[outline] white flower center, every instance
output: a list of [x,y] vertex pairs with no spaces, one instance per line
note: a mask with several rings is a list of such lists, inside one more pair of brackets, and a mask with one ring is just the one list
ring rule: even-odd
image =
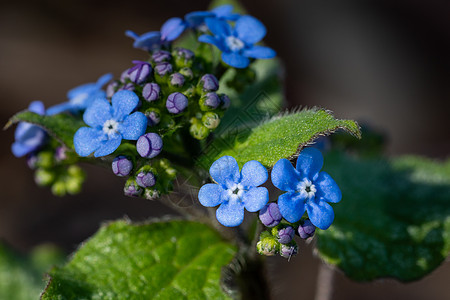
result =
[[87,98],[89,96],[88,93],[81,93],[79,94],[70,100],[70,102],[74,105],[79,105],[83,104],[83,103]]
[[234,200],[241,199],[242,196],[244,192],[244,187],[239,183],[240,184],[235,184],[228,189],[227,191],[230,198]]
[[103,126],[103,132],[110,136],[117,133],[118,131],[118,127],[119,123],[116,121],[112,119],[110,119],[105,122]]
[[245,45],[243,41],[233,36],[230,36],[226,38],[226,44],[231,51],[235,52],[241,50]]
[[305,179],[297,185],[297,192],[301,194],[303,196],[309,199],[313,198],[314,197],[317,190],[315,186],[310,180],[306,179]]

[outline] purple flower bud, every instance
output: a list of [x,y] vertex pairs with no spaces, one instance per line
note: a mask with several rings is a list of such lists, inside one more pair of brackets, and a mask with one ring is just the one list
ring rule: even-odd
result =
[[106,96],[109,98],[111,98],[114,94],[118,86],[118,84],[116,81],[109,83],[106,89]]
[[148,158],[152,158],[158,155],[161,151],[163,146],[163,142],[161,138],[158,134],[154,133],[151,132],[141,136],[138,140],[136,145],[137,151],[140,155],[142,157]]
[[128,73],[129,69],[126,70],[121,73],[120,80],[122,82],[124,82],[129,78]]
[[58,161],[62,161],[66,159],[67,159],[67,148],[63,146],[59,146],[61,147],[57,147],[55,151],[55,160]]
[[288,227],[280,229],[278,232],[278,242],[282,244],[286,244],[290,242],[293,238],[295,234],[295,230],[290,226],[288,226]]
[[216,93],[212,92],[211,92],[209,93],[208,93],[201,98],[199,103],[202,110],[210,110],[215,109],[219,106],[220,102],[220,98],[219,97]]
[[154,109],[150,109],[146,111],[144,113],[147,118],[147,126],[154,126],[160,123],[160,113]]
[[175,87],[182,87],[184,85],[185,79],[183,75],[179,73],[175,73],[170,75],[169,80],[170,85],[174,86]]
[[124,85],[117,90],[119,91],[123,90],[134,91],[135,87],[134,88],[134,84],[130,83],[128,83]]
[[144,98],[146,100],[150,102],[159,99],[160,95],[160,86],[156,83],[147,83],[143,88],[142,95]]
[[280,248],[280,255],[285,258],[289,258],[297,254],[298,252],[298,246],[295,244],[282,244]]
[[186,60],[191,59],[193,58],[195,54],[192,51],[185,48],[176,48],[174,51],[174,52],[176,56],[185,58]]
[[268,204],[260,210],[259,215],[259,217],[261,221],[265,226],[269,227],[273,227],[279,224],[282,218],[282,217],[277,204],[273,202]]
[[213,92],[218,90],[219,88],[219,83],[217,79],[214,75],[210,74],[207,74],[203,75],[200,81],[200,85],[203,90],[204,91],[209,92]]
[[298,233],[299,235],[302,239],[306,239],[313,236],[315,232],[316,227],[313,225],[309,219],[303,221],[303,224],[300,225],[298,229]]
[[124,188],[124,193],[126,196],[133,197],[138,197],[143,193],[143,189],[137,185],[135,181],[133,180],[128,180]]
[[128,73],[128,78],[133,82],[137,84],[139,84],[145,81],[150,74],[152,70],[152,68],[150,64],[146,62],[142,61],[138,61],[136,60],[132,62],[136,65],[134,66],[128,70],[127,75]]
[[171,64],[166,62],[162,62],[164,63],[160,63],[155,66],[155,70],[156,74],[157,74],[162,77],[167,74],[169,74],[173,72],[173,68]]
[[125,156],[121,155],[122,156],[118,156],[113,160],[112,164],[112,168],[113,172],[115,175],[123,177],[124,176],[128,176],[133,168],[133,164],[131,160]]
[[153,52],[152,56],[152,60],[156,63],[162,63],[160,62],[170,61],[171,57],[171,55],[169,52],[162,50],[158,50],[154,52]]
[[230,101],[229,97],[225,94],[221,94],[220,96],[221,106],[222,109],[227,109],[230,105]]
[[28,155],[27,160],[27,164],[30,169],[35,169],[37,166],[38,158],[36,154],[32,153]]
[[177,92],[176,92],[169,95],[167,100],[166,103],[166,107],[170,113],[177,114],[181,112],[187,107],[188,103],[188,99],[184,94]]
[[136,183],[140,186],[144,188],[147,188],[155,185],[156,181],[156,179],[153,173],[151,172],[140,172],[136,177]]

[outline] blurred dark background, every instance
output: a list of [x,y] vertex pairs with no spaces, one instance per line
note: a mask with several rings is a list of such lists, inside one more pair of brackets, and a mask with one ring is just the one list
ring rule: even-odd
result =
[[[350,0],[332,1],[242,0],[249,13],[263,21],[269,30],[265,42],[276,50],[286,64],[286,94],[290,106],[321,106],[334,111],[337,117],[355,119],[384,131],[388,137],[387,152],[391,155],[410,153],[445,159],[450,151],[449,121],[450,117],[449,85],[450,55],[450,3],[446,1],[383,0],[373,1]],[[132,40],[123,35],[128,28],[140,33],[158,29],[167,18],[186,14],[191,11],[207,9],[209,1],[85,1],[0,1],[0,91],[1,105],[0,121],[2,125],[16,112],[27,107],[31,100],[43,100],[47,107],[66,100],[66,92],[77,85],[95,81],[102,74],[112,72],[117,77],[135,59],[146,59],[146,53],[132,48]],[[81,195],[61,198],[53,197],[49,190],[37,188],[23,158],[17,160],[10,152],[10,145],[13,141],[13,129],[1,133],[0,162],[1,167],[0,238],[24,253],[42,242],[53,242],[70,252],[82,241],[94,233],[102,221],[128,216],[135,221],[172,212],[155,202],[121,196],[123,182],[107,170],[87,167],[89,178]],[[389,280],[361,284],[350,281],[340,274],[336,277],[334,299],[450,299],[449,277],[450,267],[447,262],[426,278],[406,285]],[[300,244],[300,255],[288,262],[283,259],[269,259],[269,270],[273,282],[275,299],[312,299],[319,260],[311,255],[311,246]]]

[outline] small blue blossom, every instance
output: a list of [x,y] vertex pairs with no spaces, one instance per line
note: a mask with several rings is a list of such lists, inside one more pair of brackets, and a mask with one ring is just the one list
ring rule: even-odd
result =
[[292,223],[300,220],[306,210],[313,225],[324,230],[328,228],[332,223],[334,219],[334,213],[332,208],[327,202],[335,203],[340,202],[342,195],[340,189],[328,173],[319,171],[323,165],[323,157],[319,150],[312,148],[305,148],[300,154],[298,158],[296,168],[286,159],[282,159],[277,162],[273,168],[271,175],[273,184],[281,190],[288,192],[279,196],[278,203],[281,215],[288,221]]
[[52,115],[67,111],[74,113],[84,110],[91,105],[94,100],[98,98],[103,98],[107,95],[101,88],[112,79],[112,74],[105,74],[98,79],[96,83],[89,83],[81,85],[73,89],[68,92],[67,97],[69,101],[50,107],[47,111],[47,115]]
[[240,15],[232,12],[234,7],[231,5],[223,5],[215,8],[210,11],[197,11],[189,13],[185,15],[185,20],[190,28],[197,28],[202,26],[205,22],[206,18],[214,18],[222,20],[235,21],[240,17]]
[[[25,155],[33,152],[37,150],[44,145],[47,140],[47,135],[45,131],[39,127],[30,123],[24,122],[20,122],[17,127],[15,133],[15,142],[11,145],[11,150],[14,156],[21,157]],[[28,110],[41,115],[45,115],[45,107],[41,101],[34,101],[29,104]]]
[[169,18],[162,26],[160,31],[153,31],[145,33],[140,36],[131,30],[127,30],[124,35],[134,39],[133,47],[148,51],[160,48],[162,45],[166,45],[172,41],[176,39],[183,33],[187,26],[186,22],[180,18]]
[[132,112],[139,103],[139,98],[134,92],[128,91],[119,91],[112,96],[112,107],[106,98],[95,100],[93,104],[87,108],[83,116],[84,122],[91,127],[82,127],[74,134],[74,144],[76,152],[83,157],[87,156],[93,152],[95,157],[99,157],[108,155],[112,153],[119,147],[122,139],[132,140],[136,140],[145,133],[147,122],[146,116],[140,112]]
[[267,203],[269,199],[269,195],[268,190],[264,187],[257,187],[267,181],[268,177],[268,173],[265,167],[259,162],[254,160],[247,162],[239,173],[239,167],[235,159],[230,156],[223,156],[212,164],[210,171],[211,178],[218,184],[213,183],[207,184],[201,187],[198,195],[200,203],[204,206],[209,207],[220,205],[216,212],[217,219],[223,226],[232,227],[240,225],[244,218],[244,208],[251,212],[256,212],[263,208]]
[[260,21],[253,17],[246,15],[241,17],[236,21],[234,29],[226,22],[219,19],[211,18],[206,18],[205,21],[209,29],[214,36],[208,35],[201,35],[198,41],[206,43],[213,44],[222,51],[221,57],[224,62],[229,65],[236,68],[246,68],[250,62],[249,58],[266,59],[272,58],[276,56],[276,52],[271,48],[254,44],[259,42],[266,34],[266,28]]

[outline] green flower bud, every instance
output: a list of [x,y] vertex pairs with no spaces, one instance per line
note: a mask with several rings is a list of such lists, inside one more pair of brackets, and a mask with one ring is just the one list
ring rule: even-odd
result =
[[187,67],[190,68],[192,67],[194,60],[194,56],[195,56],[193,52],[187,49],[183,48],[176,48],[172,51],[172,55],[175,61],[175,66],[179,68]]
[[127,196],[134,197],[138,197],[142,195],[143,191],[143,189],[138,185],[134,179],[130,178],[129,178],[126,183],[124,189],[124,194]]
[[147,188],[144,192],[144,197],[149,200],[154,200],[158,199],[161,195],[161,194],[158,190],[154,189]]
[[84,179],[79,177],[71,177],[73,178],[68,178],[65,183],[65,186],[68,193],[73,195],[81,192],[83,181],[84,183]]
[[66,185],[64,181],[58,180],[52,185],[51,189],[52,193],[56,196],[64,196],[66,193]]
[[190,123],[192,123],[190,127],[190,134],[195,138],[199,140],[205,139],[209,134],[210,132],[210,130],[202,124],[195,118],[192,118],[196,120]]
[[193,79],[194,77],[194,75],[192,69],[187,67],[186,67],[179,69],[179,73],[183,75],[184,76],[187,81],[188,79],[188,81]]
[[209,129],[215,129],[220,123],[220,118],[218,114],[211,112],[207,112],[203,115],[202,120],[203,125]]
[[260,241],[257,244],[257,250],[259,254],[268,256],[272,256],[278,253],[280,245],[280,244],[274,236],[273,236],[268,232],[263,232],[260,237]]
[[37,167],[46,168],[50,168],[54,166],[54,153],[50,151],[42,151],[37,154],[37,158],[36,165]]
[[56,176],[55,172],[49,169],[46,169],[40,168],[36,170],[35,175],[35,182],[40,186],[49,186],[55,181],[56,177]]

